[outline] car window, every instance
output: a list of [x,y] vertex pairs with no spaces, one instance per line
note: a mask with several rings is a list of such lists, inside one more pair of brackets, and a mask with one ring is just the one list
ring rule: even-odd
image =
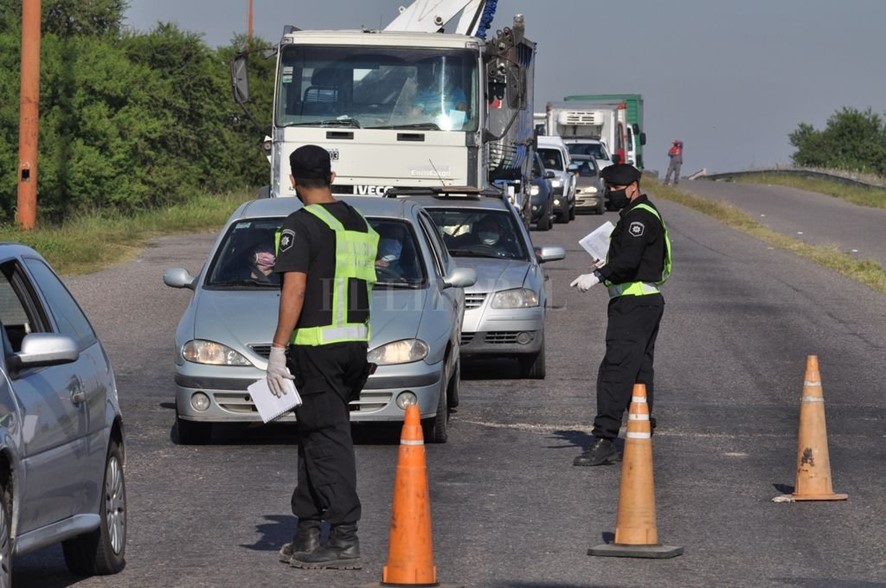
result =
[[91,345],[97,340],[96,336],[87,318],[71,294],[62,282],[43,260],[32,258],[25,258],[24,262],[30,272],[33,276],[48,306],[48,310],[55,319],[60,334],[72,337],[82,349]]
[[516,217],[508,211],[473,208],[431,208],[427,210],[436,225],[441,229],[444,243],[452,257],[484,257],[529,260],[528,250],[518,230]]
[[425,270],[419,254],[419,248],[413,226],[408,221],[396,219],[368,217],[367,221],[379,235],[378,251],[376,261],[376,269],[377,279],[376,286],[395,286],[400,285],[419,286],[426,282]]
[[542,159],[544,167],[547,169],[551,169],[561,171],[565,169],[565,168],[561,152],[557,149],[549,148],[540,148],[538,151]]
[[279,288],[281,275],[273,273],[275,260],[277,232],[284,218],[277,218],[246,219],[232,224],[225,235],[207,272],[206,287],[228,287],[258,289],[270,287]]

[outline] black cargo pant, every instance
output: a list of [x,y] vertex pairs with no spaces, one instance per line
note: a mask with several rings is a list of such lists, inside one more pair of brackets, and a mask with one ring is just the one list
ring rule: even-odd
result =
[[361,518],[361,505],[357,494],[356,465],[351,433],[348,402],[357,398],[368,376],[367,343],[348,342],[321,346],[306,346],[290,345],[289,350],[289,367],[295,378],[295,383],[304,404],[295,409],[298,424],[298,465],[297,484],[291,499],[292,512],[302,521],[326,519],[332,526],[343,524],[354,524]]
[[594,421],[593,433],[595,437],[613,440],[617,437],[624,411],[629,407],[635,382],[645,384],[650,415],[652,415],[654,389],[653,385],[654,373],[653,366],[654,348],[664,308],[664,300],[660,293],[641,296],[621,296],[610,300],[608,308],[608,318],[605,355],[599,369],[597,381],[597,415]]

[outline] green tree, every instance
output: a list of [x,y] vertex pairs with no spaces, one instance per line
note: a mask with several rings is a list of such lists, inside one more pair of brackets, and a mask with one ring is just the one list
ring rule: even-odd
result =
[[807,123],[799,123],[797,130],[789,134],[789,141],[797,149],[791,158],[798,165],[871,172],[880,175],[886,175],[886,128],[883,117],[875,113],[869,108],[864,111],[845,107],[829,118],[824,130],[816,130]]

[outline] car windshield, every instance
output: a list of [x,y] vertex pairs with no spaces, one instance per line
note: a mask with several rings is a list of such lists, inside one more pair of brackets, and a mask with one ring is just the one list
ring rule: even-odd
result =
[[562,171],[564,170],[563,159],[559,150],[547,148],[539,148],[538,152],[542,159],[545,168],[553,170]]
[[455,257],[482,257],[529,260],[528,251],[520,235],[515,216],[507,211],[472,208],[432,208],[427,210],[435,223],[440,229],[445,243],[451,255]]
[[590,155],[597,159],[611,159],[604,146],[600,143],[573,143],[567,144],[567,148],[570,154],[577,155]]
[[595,161],[592,159],[584,159],[578,160],[574,159],[572,163],[576,163],[579,165],[578,172],[581,177],[593,177],[597,176],[598,172],[598,168]]
[[[208,272],[207,287],[241,289],[280,288],[280,274],[274,273],[277,233],[284,219],[276,218],[244,219],[231,225],[217,251]],[[417,287],[426,283],[424,266],[420,262],[415,234],[408,222],[399,220],[368,218],[369,223],[379,234],[379,244],[376,262],[377,281],[376,286]]]

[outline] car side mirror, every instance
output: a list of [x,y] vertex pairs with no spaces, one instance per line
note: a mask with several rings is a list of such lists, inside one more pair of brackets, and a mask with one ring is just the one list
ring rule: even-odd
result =
[[459,288],[470,287],[476,283],[477,277],[475,270],[471,268],[457,267],[444,278],[444,283],[446,288],[455,287],[461,287]]
[[544,174],[544,178],[548,179],[552,179],[556,177],[556,173],[552,170],[546,170]]
[[79,357],[79,348],[77,343],[72,337],[50,333],[30,333],[23,338],[21,345],[21,350],[13,355],[12,367],[14,371],[25,368],[57,365],[75,362]]
[[565,258],[565,249],[561,246],[544,246],[536,248],[536,256],[540,264],[551,261],[561,260]]
[[196,278],[191,275],[189,271],[184,268],[170,268],[165,271],[163,277],[164,284],[173,288],[184,288],[195,289]]

